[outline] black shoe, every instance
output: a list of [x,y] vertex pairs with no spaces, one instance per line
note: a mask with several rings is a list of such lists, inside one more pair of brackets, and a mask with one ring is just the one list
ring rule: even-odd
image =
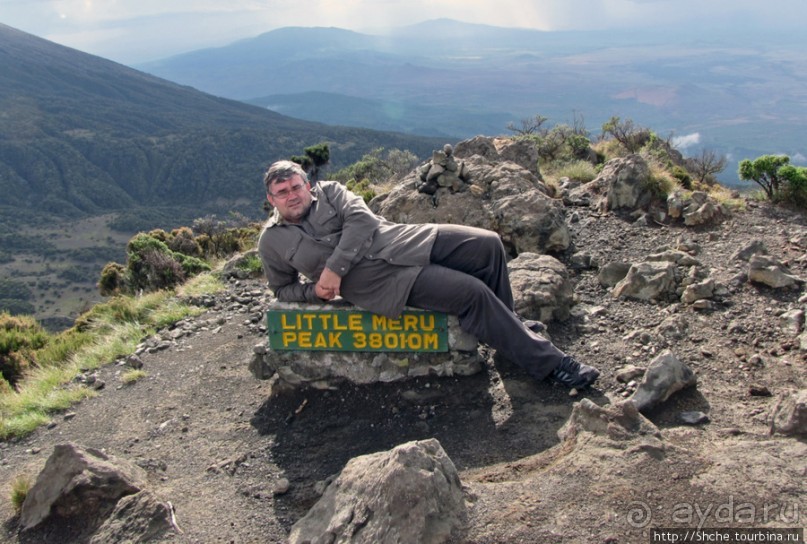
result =
[[549,377],[553,381],[569,388],[582,389],[589,387],[596,381],[600,374],[598,370],[590,366],[582,364],[578,362],[570,356],[565,356],[557,367],[552,372]]

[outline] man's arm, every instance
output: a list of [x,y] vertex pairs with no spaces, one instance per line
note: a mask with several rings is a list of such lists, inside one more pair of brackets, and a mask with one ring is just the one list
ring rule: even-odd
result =
[[326,262],[326,269],[341,278],[349,272],[352,266],[362,258],[367,247],[372,240],[381,221],[367,206],[362,198],[354,194],[338,183],[319,185],[338,214],[342,224],[342,231],[340,242]]
[[308,282],[300,282],[300,274],[293,268],[282,260],[263,239],[259,250],[263,268],[269,287],[275,295],[276,299],[282,302],[320,302],[323,300],[315,293],[315,284]]

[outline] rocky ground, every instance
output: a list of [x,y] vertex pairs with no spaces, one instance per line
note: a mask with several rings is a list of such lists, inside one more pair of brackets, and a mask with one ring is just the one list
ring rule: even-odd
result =
[[[531,381],[516,365],[491,357],[487,371],[470,377],[419,379],[411,382],[317,390],[282,391],[270,381],[256,381],[247,369],[253,346],[264,338],[256,322],[268,298],[257,280],[234,282],[200,317],[141,357],[149,376],[130,386],[120,384],[121,365],[111,365],[98,371],[99,395],[54,418],[53,424],[20,441],[0,444],[0,481],[4,490],[19,473],[38,474],[56,443],[72,442],[133,461],[147,470],[153,491],[173,504],[182,533],[166,537],[171,542],[216,543],[283,542],[293,524],[316,502],[323,482],[355,456],[430,437],[437,438],[458,469],[467,496],[469,524],[456,543],[649,542],[652,527],[805,527],[807,450],[804,439],[769,434],[770,414],[781,393],[805,388],[805,354],[794,334],[783,329],[779,318],[785,311],[804,307],[804,289],[775,289],[745,282],[746,262],[730,259],[737,250],[758,239],[798,276],[807,277],[804,217],[761,204],[711,227],[638,225],[612,214],[600,215],[587,208],[567,209],[575,247],[560,258],[570,266],[577,302],[569,321],[549,323],[549,333],[559,347],[603,371],[595,388],[574,398],[557,386]],[[592,435],[561,442],[558,432],[582,396],[604,406],[628,397],[632,387],[617,380],[617,372],[629,364],[644,367],[665,348],[670,350],[697,374],[698,386],[679,392],[647,416],[659,428],[659,438],[618,441]],[[729,291],[700,311],[673,301],[653,302],[617,300],[598,282],[596,268],[573,269],[571,255],[582,252],[600,262],[636,262],[661,249],[685,245],[697,252],[696,256]],[[0,502],[3,540],[20,543],[82,542],[82,527],[50,524],[21,534],[9,501]],[[690,426],[679,419],[682,411],[702,411],[709,421]],[[669,316],[679,316],[677,333],[658,328]]]

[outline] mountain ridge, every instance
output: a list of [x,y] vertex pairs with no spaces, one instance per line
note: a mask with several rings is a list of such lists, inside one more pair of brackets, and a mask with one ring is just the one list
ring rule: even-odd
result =
[[[312,119],[310,111],[334,108],[329,120],[343,125],[359,125],[351,114],[339,110],[333,96],[367,100],[370,111],[373,101],[386,101],[407,112],[417,126],[428,124],[430,118],[420,108],[442,109],[440,132],[462,138],[503,132],[507,123],[491,126],[490,114],[507,115],[511,122],[541,114],[555,124],[568,123],[575,114],[583,115],[593,133],[612,116],[628,118],[663,135],[697,135],[693,153],[708,148],[727,156],[728,165],[720,180],[737,186],[736,168],[739,160],[776,152],[807,159],[807,116],[807,99],[801,90],[807,85],[807,63],[798,52],[807,46],[804,37],[759,32],[748,38],[739,26],[702,33],[696,28],[657,27],[634,31],[575,31],[549,32],[475,25],[443,19],[397,28],[386,34],[356,36],[354,31],[299,27],[282,28],[212,50],[215,54],[194,56],[193,65],[176,56],[139,66],[145,71],[222,96],[270,107],[259,97],[298,94],[284,105],[284,114]],[[408,124],[380,111],[364,118],[359,126],[408,128]],[[329,94],[319,102],[304,102],[304,94],[319,91]],[[351,36],[343,48],[333,47],[333,36]],[[322,32],[331,37],[328,49],[306,45],[323,41]]]
[[219,198],[254,198],[260,203],[260,170],[270,161],[300,153],[304,147],[325,141],[333,141],[333,163],[347,165],[378,146],[407,148],[423,156],[439,142],[405,135],[340,128],[291,118],[241,102],[209,95],[110,61],[54,44],[4,25],[0,29],[0,63],[7,69],[0,83],[0,101],[3,105],[4,122],[0,130],[0,188],[8,197],[7,206],[56,212],[96,213],[138,204],[200,204]]

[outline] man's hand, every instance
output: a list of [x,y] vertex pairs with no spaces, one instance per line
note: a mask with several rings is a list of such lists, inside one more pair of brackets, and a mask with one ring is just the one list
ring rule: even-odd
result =
[[315,292],[318,297],[324,300],[331,300],[340,295],[341,277],[327,267],[325,267],[318,281],[315,286]]

